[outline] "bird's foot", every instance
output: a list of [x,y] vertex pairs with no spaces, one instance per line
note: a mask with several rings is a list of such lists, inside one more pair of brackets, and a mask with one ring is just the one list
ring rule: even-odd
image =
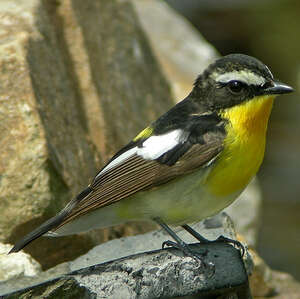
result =
[[223,235],[219,236],[216,240],[209,240],[205,238],[191,227],[188,225],[183,225],[182,227],[197,239],[200,243],[204,244],[213,243],[227,243],[231,244],[239,250],[241,254],[242,259],[245,253],[245,249],[244,245],[240,242],[236,240],[225,237]]
[[211,262],[207,263],[202,259],[207,255],[208,251],[206,250],[202,252],[204,253],[196,252],[192,251],[189,245],[183,242],[180,243],[180,244],[170,240],[169,240],[162,242],[162,248],[168,247],[172,247],[177,249],[184,253],[184,255],[188,256],[194,259],[197,263],[199,267],[203,267],[206,271],[208,269],[209,276],[212,277],[215,272],[215,265]]
[[211,241],[212,242],[226,243],[231,244],[240,251],[241,257],[243,258],[245,254],[245,249],[244,245],[240,242],[236,240],[225,237],[222,235],[215,240]]

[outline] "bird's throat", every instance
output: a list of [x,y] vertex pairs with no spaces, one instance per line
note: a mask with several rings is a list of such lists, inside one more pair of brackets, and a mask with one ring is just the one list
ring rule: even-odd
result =
[[222,196],[226,196],[244,189],[251,179],[257,172],[262,162],[265,149],[265,140],[268,121],[273,104],[274,96],[261,96],[253,99],[240,105],[224,110],[221,114],[222,118],[227,119],[228,123],[226,127],[226,137],[224,141],[224,149],[218,159],[218,162],[209,175],[207,179],[207,184],[211,192],[215,195]]
[[275,96],[259,96],[261,97],[256,97],[251,100],[236,106],[223,110],[221,114],[221,117],[228,120],[231,128],[227,128],[230,134],[231,129],[234,130],[233,134],[238,134],[242,138],[248,138],[252,135],[265,135],[271,110]]

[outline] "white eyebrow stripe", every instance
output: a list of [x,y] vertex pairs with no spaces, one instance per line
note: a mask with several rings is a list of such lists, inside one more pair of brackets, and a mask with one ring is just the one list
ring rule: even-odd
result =
[[243,71],[235,71],[222,74],[213,73],[212,76],[215,80],[216,82],[225,83],[236,80],[247,84],[248,85],[252,85],[261,86],[265,84],[266,80],[261,76],[249,71],[245,71],[241,70]]

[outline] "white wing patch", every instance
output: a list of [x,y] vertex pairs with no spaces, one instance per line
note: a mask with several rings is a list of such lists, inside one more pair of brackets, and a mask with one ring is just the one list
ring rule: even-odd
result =
[[187,138],[187,134],[185,134],[183,130],[179,129],[178,129],[168,133],[156,136],[152,136],[143,142],[142,147],[138,148],[137,153],[140,156],[147,160],[153,160],[158,158],[168,151],[170,150],[180,143],[185,141]]
[[150,137],[143,142],[141,147],[135,147],[130,149],[119,156],[112,161],[106,166],[97,175],[95,179],[99,177],[104,173],[122,163],[128,159],[136,154],[146,160],[153,160],[158,158],[165,153],[173,148],[180,143],[185,141],[188,136],[182,129],[178,129],[168,133],[156,136],[155,135]]
[[266,81],[263,77],[256,74],[250,71],[232,71],[234,72],[223,73],[225,74],[214,73],[211,75],[215,80],[216,81],[222,83],[227,83],[235,80],[240,81],[247,84],[248,85],[253,85],[260,86],[265,85]]

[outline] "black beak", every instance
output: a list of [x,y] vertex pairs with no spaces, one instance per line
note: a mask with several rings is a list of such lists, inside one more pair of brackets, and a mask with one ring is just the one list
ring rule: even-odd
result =
[[285,94],[293,92],[294,90],[293,88],[281,82],[277,81],[273,81],[269,86],[264,89],[264,94],[270,95],[271,94],[279,95],[280,94]]

